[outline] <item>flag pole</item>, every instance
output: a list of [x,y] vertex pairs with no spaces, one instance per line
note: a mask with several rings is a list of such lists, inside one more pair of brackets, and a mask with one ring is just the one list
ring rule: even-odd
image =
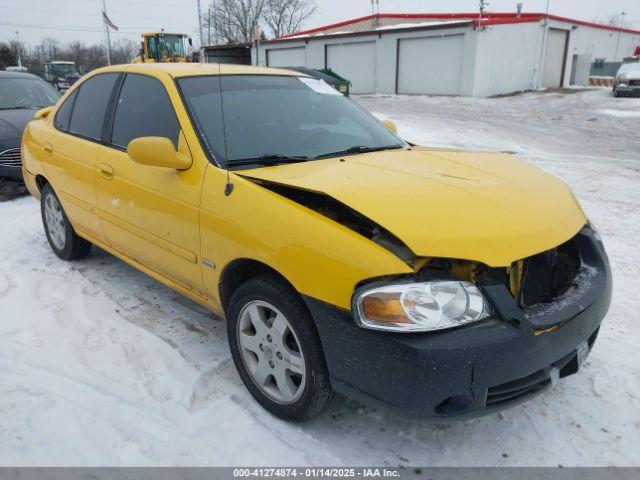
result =
[[109,26],[107,23],[105,18],[106,14],[106,7],[105,0],[102,0],[103,10],[103,24],[105,29],[107,46],[106,53],[107,51],[107,64],[111,66],[110,55],[110,37]]

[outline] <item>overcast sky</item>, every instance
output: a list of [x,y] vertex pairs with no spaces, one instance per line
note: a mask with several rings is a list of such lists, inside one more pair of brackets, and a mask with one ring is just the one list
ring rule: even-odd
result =
[[[102,0],[0,0],[0,41],[15,37],[15,31],[19,32],[20,38],[33,46],[46,37],[54,37],[64,42],[79,40],[88,43],[102,42],[104,38],[100,13]],[[138,40],[141,32],[163,28],[168,31],[184,32],[196,37],[197,27],[197,0],[105,0],[110,18],[120,28],[120,32],[113,32],[112,39],[123,38]],[[589,21],[602,20],[625,11],[625,24],[640,29],[640,0],[550,0],[550,13]],[[318,8],[313,18],[306,22],[305,27],[309,28],[371,14],[371,0],[315,0]],[[380,12],[416,13],[437,12],[460,12],[477,11],[478,0],[380,0]],[[518,0],[490,0],[489,11],[515,11]],[[545,11],[546,0],[521,0],[524,5],[524,11],[533,12]],[[208,0],[201,0],[203,12],[208,8]]]

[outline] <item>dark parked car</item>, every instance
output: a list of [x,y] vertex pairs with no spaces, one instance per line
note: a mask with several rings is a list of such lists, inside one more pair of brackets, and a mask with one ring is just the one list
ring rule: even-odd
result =
[[23,132],[28,122],[33,118],[36,111],[42,108],[53,105],[59,98],[59,93],[46,82],[37,76],[26,73],[0,71],[0,195],[9,193],[19,190],[23,182],[21,164],[20,145]]

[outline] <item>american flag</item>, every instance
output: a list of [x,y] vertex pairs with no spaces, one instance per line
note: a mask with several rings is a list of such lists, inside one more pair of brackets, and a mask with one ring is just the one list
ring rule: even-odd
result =
[[117,31],[120,29],[109,19],[105,11],[102,12],[103,18],[103,23],[108,26]]

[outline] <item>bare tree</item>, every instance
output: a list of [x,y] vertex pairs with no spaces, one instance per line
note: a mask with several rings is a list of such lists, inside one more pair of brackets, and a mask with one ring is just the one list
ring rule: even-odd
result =
[[275,38],[288,34],[294,33],[299,31],[303,22],[311,17],[316,12],[316,7],[312,0],[268,0],[263,16],[265,23],[269,26]]
[[269,0],[218,0],[211,4],[209,14],[205,19],[205,29],[211,32],[211,40],[216,43],[241,43],[251,41],[252,33],[254,26],[258,24],[264,13],[265,7]]

